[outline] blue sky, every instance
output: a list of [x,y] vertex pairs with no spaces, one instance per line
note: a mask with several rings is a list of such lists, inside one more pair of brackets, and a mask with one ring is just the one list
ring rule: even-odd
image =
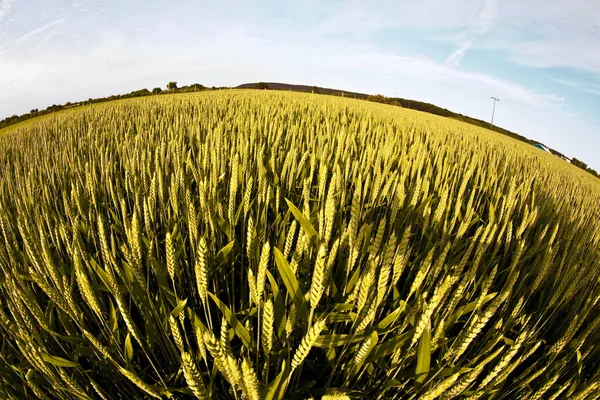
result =
[[183,1],[19,0],[0,0],[0,118],[51,105],[166,85],[171,79],[183,84],[199,83],[212,86],[232,86],[246,82],[273,81],[314,85],[428,101],[451,110],[488,121],[492,105],[491,96],[499,97],[494,123],[580,159],[600,172],[600,3],[596,0],[527,0],[315,1]]

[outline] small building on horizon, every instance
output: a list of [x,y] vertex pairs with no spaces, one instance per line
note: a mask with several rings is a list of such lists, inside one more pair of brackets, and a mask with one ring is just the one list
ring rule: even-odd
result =
[[550,149],[544,145],[540,143],[536,143],[535,145],[534,143],[534,147],[538,148],[545,151],[549,153],[551,153]]
[[566,161],[570,163],[571,163],[571,159],[563,155],[562,155],[559,157]]
[[570,163],[571,163],[571,159],[560,153],[553,150],[551,150],[546,146],[540,143],[537,143],[533,145],[535,147],[542,150],[554,155]]

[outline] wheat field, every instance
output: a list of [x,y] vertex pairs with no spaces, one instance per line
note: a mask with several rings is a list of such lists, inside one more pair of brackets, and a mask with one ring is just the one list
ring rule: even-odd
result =
[[342,98],[280,92],[230,90],[217,92],[147,97],[72,109],[0,131],[0,396],[7,399],[312,399],[600,399],[600,249],[600,182],[561,160],[525,144],[473,126],[409,110]]

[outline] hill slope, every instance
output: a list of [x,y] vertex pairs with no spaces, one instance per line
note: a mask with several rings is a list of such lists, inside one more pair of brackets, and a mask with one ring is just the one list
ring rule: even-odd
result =
[[[408,108],[455,119],[485,128],[489,128],[489,122],[463,115],[435,105],[430,103],[401,98],[387,97],[379,95],[372,95],[335,89],[313,86],[290,84],[274,82],[266,82],[260,84],[266,84],[268,89],[279,90],[289,90],[293,91],[323,94],[348,97],[401,106],[404,108]],[[532,145],[539,142],[534,141],[516,133],[494,125],[494,131],[495,131]],[[258,83],[247,83],[237,86],[237,88],[256,88]],[[553,154],[561,157],[565,157],[563,154],[553,149],[549,149]]]
[[[304,85],[297,85],[273,82],[248,83],[237,86],[237,88],[253,89],[260,88],[311,93],[315,93],[348,97],[403,107],[449,118],[461,121],[487,129],[489,128],[488,122],[466,116],[432,104],[403,98],[391,98],[380,95],[371,95],[355,92],[351,92],[335,89]],[[208,90],[232,89],[228,87],[209,87],[196,83],[188,86],[176,87],[163,92],[160,88],[155,88],[151,91],[143,89],[120,95],[115,95],[103,98],[90,99],[74,103],[69,102],[63,105],[52,105],[43,110],[34,109],[30,112],[19,116],[15,115],[0,120],[0,129],[26,121],[30,119],[77,107],[82,105],[98,103],[126,98],[143,97],[152,95],[188,92],[198,92]],[[531,145],[538,143],[514,132],[495,126],[494,131]],[[595,176],[600,177],[596,171],[588,167],[585,163],[573,157],[572,164]],[[564,154],[550,148],[551,153],[561,158],[568,159]]]

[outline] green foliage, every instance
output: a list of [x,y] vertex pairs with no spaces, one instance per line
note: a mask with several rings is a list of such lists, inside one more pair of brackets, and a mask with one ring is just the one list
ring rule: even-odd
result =
[[573,158],[570,163],[584,170],[587,170],[588,167],[587,164],[581,161],[576,158]]

